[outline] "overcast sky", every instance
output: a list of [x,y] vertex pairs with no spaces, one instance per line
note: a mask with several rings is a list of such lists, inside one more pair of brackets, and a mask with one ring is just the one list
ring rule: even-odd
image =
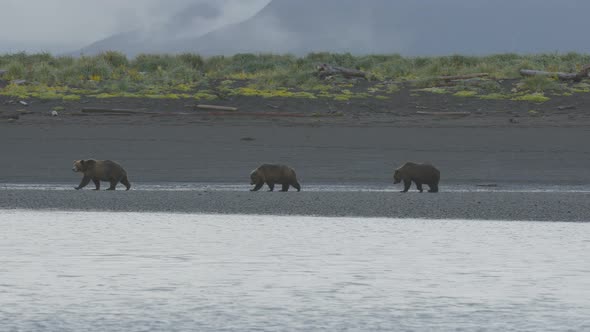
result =
[[14,51],[21,49],[30,51],[45,50],[55,52],[78,48],[117,33],[137,29],[146,30],[163,23],[180,12],[187,6],[202,3],[207,3],[221,9],[221,17],[213,22],[211,28],[216,28],[224,24],[237,22],[250,17],[267,4],[271,0],[1,0],[0,17],[0,52]]

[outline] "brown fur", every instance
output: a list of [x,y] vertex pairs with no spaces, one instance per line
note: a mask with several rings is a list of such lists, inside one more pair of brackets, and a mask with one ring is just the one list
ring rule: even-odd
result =
[[126,190],[129,190],[131,186],[128,180],[126,171],[116,162],[108,160],[75,160],[72,170],[75,172],[80,172],[84,174],[81,182],[78,187],[74,188],[78,190],[84,187],[92,180],[96,187],[96,190],[100,190],[100,181],[106,181],[110,182],[110,187],[106,190],[115,190],[116,186],[119,182],[126,186]]
[[292,168],[284,165],[270,164],[263,164],[251,172],[250,176],[251,180],[251,184],[256,186],[250,191],[259,191],[265,182],[272,192],[275,184],[282,184],[282,192],[288,191],[290,185],[300,191],[301,187],[297,180],[295,172]]
[[440,171],[430,164],[420,164],[411,162],[407,162],[402,166],[394,171],[394,183],[396,184],[402,181],[404,182],[404,190],[401,192],[407,192],[410,188],[412,181],[416,184],[417,189],[421,192],[423,191],[422,186],[423,184],[427,184],[430,188],[429,192],[438,192],[439,188],[438,187],[440,179]]

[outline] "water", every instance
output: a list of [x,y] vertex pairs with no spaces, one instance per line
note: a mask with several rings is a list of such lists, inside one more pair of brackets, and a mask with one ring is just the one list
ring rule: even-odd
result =
[[590,231],[590,224],[525,222],[452,221],[295,217],[187,215],[169,214],[0,211],[0,331],[242,331],[261,330],[338,331],[414,330],[573,331],[590,330]]
[[[440,188],[445,192],[516,192],[531,193],[554,192],[581,193],[590,193],[590,186],[586,185],[568,185],[560,184],[556,185],[544,184],[523,184],[507,183],[491,184],[487,183],[477,184],[446,184]],[[147,191],[247,191],[254,187],[246,183],[183,183],[132,183],[132,190]],[[403,187],[402,183],[395,185],[390,183],[380,184],[356,183],[358,184],[303,184],[303,191],[316,192],[399,192]],[[67,184],[60,183],[48,184],[24,183],[0,183],[0,190],[37,190],[60,191],[70,191],[79,183],[74,182]],[[91,184],[85,190],[92,190],[95,186]],[[119,190],[123,190],[122,186]]]

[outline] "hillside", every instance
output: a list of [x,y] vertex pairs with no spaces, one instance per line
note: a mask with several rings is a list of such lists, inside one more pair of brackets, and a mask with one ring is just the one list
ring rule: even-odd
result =
[[590,7],[590,2],[579,0],[549,0],[541,2],[534,0],[374,0],[370,1],[354,0],[273,0],[255,16],[243,22],[221,28],[206,34],[184,38],[167,38],[171,33],[164,27],[156,33],[158,43],[152,38],[140,39],[138,34],[122,35],[85,49],[83,53],[94,53],[110,49],[120,50],[132,55],[139,50],[153,52],[198,52],[205,55],[230,54],[248,52],[265,52],[302,54],[313,51],[350,52],[358,54],[375,53],[399,53],[407,55],[478,54],[513,52],[533,53],[544,52],[590,52],[590,45],[580,42],[590,27],[590,23],[585,17]]
[[146,29],[122,32],[91,44],[77,51],[71,52],[74,55],[84,54],[87,55],[93,55],[110,50],[117,50],[125,53],[130,56],[134,56],[141,53],[162,53],[166,52],[177,45],[183,45],[187,39],[193,38],[201,36],[209,31],[211,26],[214,26],[221,13],[217,7],[202,3],[198,3],[188,7],[169,18],[165,19],[161,25],[152,26]]

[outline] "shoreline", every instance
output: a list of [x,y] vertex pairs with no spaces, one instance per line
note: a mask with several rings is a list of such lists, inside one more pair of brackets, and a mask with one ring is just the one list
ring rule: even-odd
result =
[[[490,102],[486,107],[505,110],[460,118],[415,116],[416,107],[400,101],[400,108],[390,105],[392,112],[364,111],[356,105],[347,105],[351,112],[339,117],[280,118],[183,116],[152,117],[146,116],[75,116],[64,113],[56,118],[35,113],[13,122],[0,122],[0,150],[6,152],[0,160],[0,208],[156,212],[287,215],[300,215],[408,218],[565,221],[590,221],[590,171],[590,145],[585,143],[590,136],[589,117],[585,112],[583,99],[571,113],[552,113],[553,104],[545,104],[544,112],[519,117],[517,123],[508,122],[515,115],[506,109],[512,105]],[[93,192],[90,186],[81,192],[72,189],[80,182],[81,176],[71,171],[73,160],[90,158],[116,160],[126,169],[133,188],[130,192]],[[396,193],[402,188],[392,184],[393,170],[408,161],[430,162],[441,171],[441,194]],[[304,190],[300,193],[249,193],[249,173],[263,163],[281,163],[293,167]],[[434,106],[442,101],[449,110],[481,107],[478,103],[455,104],[454,99],[433,97],[426,100]],[[309,112],[317,111],[321,105],[286,99],[299,109],[310,107]],[[174,108],[164,103],[143,100],[139,102],[169,110]],[[264,106],[259,99],[251,99],[250,112]],[[32,108],[40,111],[52,105],[34,104]],[[60,186],[57,190],[35,187],[53,184]],[[22,188],[6,188],[9,183]],[[477,187],[496,184],[497,188]]]
[[[485,184],[463,183],[446,183],[439,192],[452,193],[488,192],[496,193],[590,193],[590,185],[546,183],[495,183]],[[217,182],[146,182],[142,183],[134,183],[130,191],[150,192],[154,193],[167,191],[178,192],[248,192],[254,187],[246,182],[239,183]],[[302,184],[302,191],[309,192],[337,193],[342,192],[354,192],[399,193],[403,188],[403,184],[383,183],[358,183],[351,182],[338,184],[330,183],[308,183]],[[74,180],[70,183],[61,182],[47,183],[22,182],[18,183],[0,183],[0,190],[23,190],[52,191],[73,191],[78,183]],[[94,184],[89,184],[83,191],[94,191]],[[119,184],[116,191],[125,191],[125,187]],[[417,192],[414,183],[408,194]],[[261,192],[268,191],[268,187],[264,185]],[[295,192],[295,188],[290,188],[289,192]],[[100,191],[107,191],[103,185]],[[275,188],[276,193],[280,191]]]
[[336,217],[375,217],[407,219],[437,219],[535,221],[551,221],[590,222],[590,193],[574,193],[542,192],[530,193],[508,192],[442,192],[437,194],[412,192],[404,194],[392,192],[293,192],[286,193],[274,192],[198,191],[117,191],[113,192],[85,190],[86,191],[14,190],[0,190],[0,209],[9,210],[36,210],[130,212],[160,212],[214,214],[315,216]]

